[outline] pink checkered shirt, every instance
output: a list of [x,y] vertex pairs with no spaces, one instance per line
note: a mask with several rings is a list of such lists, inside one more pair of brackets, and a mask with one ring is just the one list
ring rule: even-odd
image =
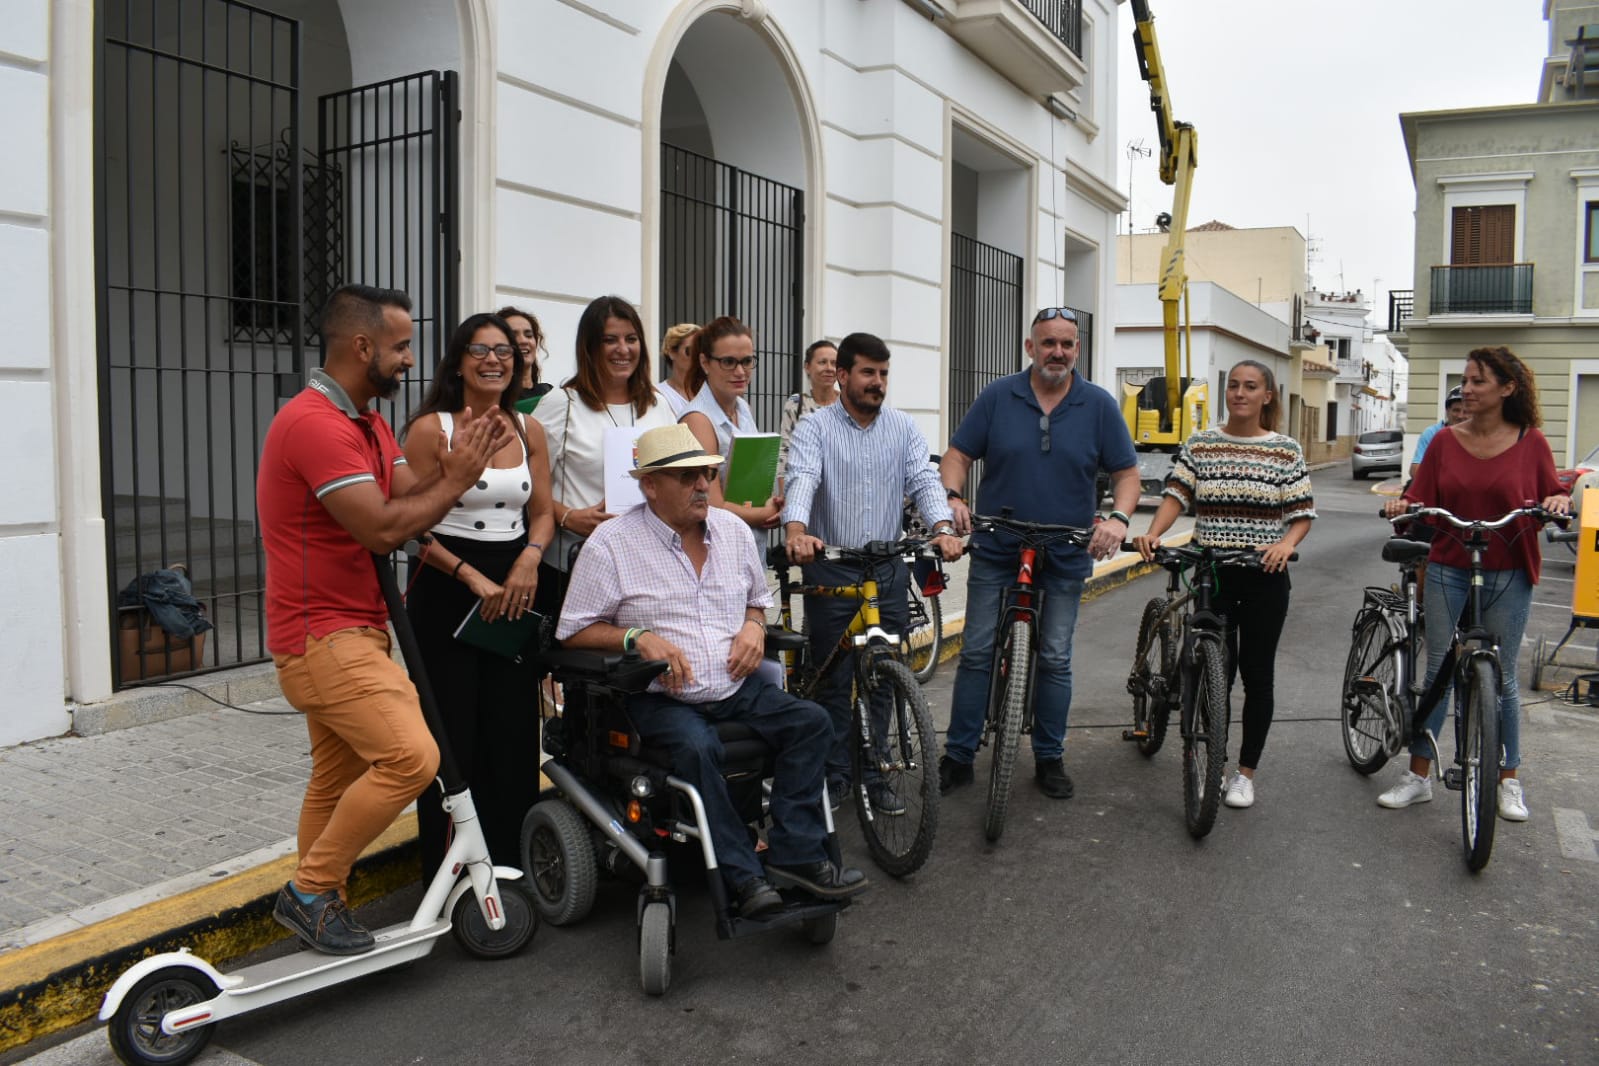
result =
[[[683,650],[695,680],[676,695],[685,703],[710,703],[730,697],[743,683],[729,676],[727,662],[732,640],[746,619],[746,607],[768,608],[772,601],[756,542],[747,524],[724,509],[710,507],[706,522],[707,559],[702,572],[697,575],[679,536],[643,504],[599,525],[583,547],[572,572],[556,635],[563,640],[596,622],[647,628]],[[651,691],[666,691],[659,678],[651,684]]]

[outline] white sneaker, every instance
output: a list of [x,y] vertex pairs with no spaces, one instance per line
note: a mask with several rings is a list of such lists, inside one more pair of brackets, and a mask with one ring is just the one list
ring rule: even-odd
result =
[[1407,769],[1398,783],[1378,797],[1377,801],[1380,806],[1391,809],[1403,808],[1416,803],[1429,802],[1433,799],[1431,777],[1416,775]]
[[1525,803],[1522,783],[1517,778],[1507,778],[1499,781],[1498,796],[1498,814],[1500,818],[1514,822],[1526,822],[1529,818],[1529,812]]
[[1232,808],[1248,808],[1254,804],[1254,792],[1252,780],[1241,773],[1235,772],[1232,779],[1227,788],[1224,799],[1225,804]]

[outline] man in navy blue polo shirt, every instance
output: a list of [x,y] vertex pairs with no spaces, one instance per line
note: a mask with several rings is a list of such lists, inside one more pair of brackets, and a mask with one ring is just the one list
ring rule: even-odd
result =
[[[1080,598],[1094,559],[1115,555],[1127,534],[1128,515],[1136,508],[1140,485],[1133,443],[1113,397],[1077,374],[1078,328],[1073,310],[1047,307],[1036,315],[1024,346],[1032,366],[987,385],[958,427],[940,464],[940,478],[950,498],[957,533],[969,532],[971,513],[960,495],[974,460],[986,460],[976,503],[979,514],[996,515],[1007,506],[1016,520],[1087,527],[1097,512],[1096,476],[1102,469],[1110,473],[1115,511],[1096,527],[1088,552],[1069,545],[1052,546],[1034,578],[1047,591],[1037,637],[1039,666],[1034,698],[1033,749],[1037,784],[1051,798],[1070,798],[1074,786],[1062,763],[1065,729],[1072,692],[1071,645]],[[994,634],[1004,590],[1013,583],[1020,563],[1016,540],[1000,533],[983,533],[973,537],[963,641],[940,775],[942,792],[970,783],[989,692]]]

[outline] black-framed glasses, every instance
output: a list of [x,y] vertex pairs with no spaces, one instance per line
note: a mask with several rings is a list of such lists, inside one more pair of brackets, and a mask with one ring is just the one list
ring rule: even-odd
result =
[[1041,433],[1040,448],[1041,446],[1041,453],[1049,453],[1051,449],[1050,424],[1050,416],[1045,414],[1040,416],[1039,425]]
[[1047,307],[1040,310],[1032,321],[1035,326],[1039,322],[1052,320],[1057,318],[1075,323],[1078,321],[1076,312],[1072,308],[1062,307]]
[[752,355],[740,357],[726,356],[712,356],[705,357],[720,365],[725,371],[731,371],[736,368],[753,369],[756,363],[756,357]]
[[466,346],[466,353],[473,358],[480,360],[485,359],[491,354],[500,359],[510,360],[517,351],[511,345],[503,344],[492,346],[480,343],[473,343]]

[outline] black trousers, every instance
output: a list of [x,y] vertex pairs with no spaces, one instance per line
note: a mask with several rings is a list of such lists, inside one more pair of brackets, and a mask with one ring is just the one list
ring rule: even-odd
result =
[[1291,584],[1287,571],[1271,574],[1253,568],[1227,567],[1222,568],[1216,605],[1228,620],[1226,639],[1228,652],[1229,682],[1241,675],[1244,690],[1242,736],[1237,765],[1254,770],[1258,765],[1274,715],[1274,688],[1275,656],[1288,611]]
[[[446,731],[445,740],[469,786],[493,862],[518,867],[520,828],[527,811],[537,800],[539,784],[538,682],[544,670],[531,646],[519,662],[456,640],[453,632],[477,601],[465,584],[430,566],[422,569],[408,595],[407,608]],[[526,541],[488,542],[435,534],[440,543],[489,578],[502,584]],[[430,788],[417,800],[423,879],[431,878],[447,850],[449,826],[437,787]]]

